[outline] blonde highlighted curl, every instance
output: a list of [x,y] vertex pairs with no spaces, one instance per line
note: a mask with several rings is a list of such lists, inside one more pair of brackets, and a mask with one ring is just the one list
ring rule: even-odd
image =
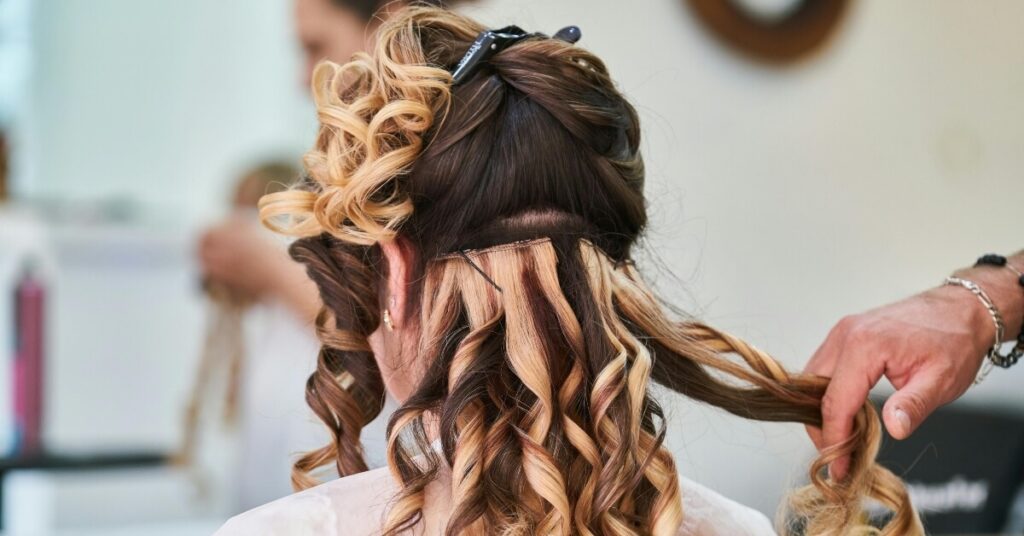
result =
[[[601,228],[623,228],[621,222],[596,222],[585,214],[608,214],[603,206],[553,207],[528,199],[533,206],[492,214],[477,247],[423,251],[415,313],[419,338],[417,359],[427,369],[417,390],[392,417],[388,430],[388,463],[401,488],[386,516],[383,534],[402,534],[421,521],[426,488],[443,466],[451,469],[453,494],[447,534],[676,535],[686,518],[675,461],[663,444],[666,422],[650,391],[651,381],[744,418],[820,425],[826,378],[789,374],[773,358],[742,341],[689,318],[672,318],[649,290],[627,253],[636,236],[604,238]],[[560,139],[588,140],[579,151],[603,179],[596,186],[639,202],[643,174],[633,109],[617,94],[600,59],[575,46],[541,39],[524,41],[495,56],[489,76],[454,92],[448,70],[483,27],[469,19],[437,9],[414,7],[400,12],[380,28],[375,50],[343,66],[324,64],[316,70],[313,88],[321,126],[315,147],[306,155],[307,181],[290,191],[266,196],[260,212],[268,227],[302,238],[291,248],[320,289],[325,306],[316,324],[322,347],[317,369],[307,384],[307,401],[332,432],[332,443],[297,460],[292,483],[299,489],[318,483],[311,473],[330,464],[343,476],[366,470],[359,439],[361,429],[381,411],[384,389],[367,337],[380,326],[380,242],[430,234],[414,226],[440,194],[425,195],[431,185],[413,184],[437,165],[441,176],[457,175],[460,162],[444,163],[443,154],[481,127],[510,91],[541,103],[543,120],[565,125]],[[785,534],[828,535],[867,534],[895,535],[924,534],[901,480],[874,462],[881,438],[878,415],[867,403],[855,418],[853,437],[822,452],[810,467],[809,484],[793,492],[777,527]],[[880,529],[866,524],[864,501],[875,500],[892,514]],[[840,482],[826,477],[826,464],[842,455],[852,455],[848,478]],[[631,233],[643,227],[645,216],[631,213]],[[431,447],[430,423],[435,423],[441,450]],[[463,107],[458,97],[483,103],[478,108]]]
[[321,127],[314,148],[303,158],[306,171],[317,187],[313,191],[298,189],[267,196],[260,203],[260,216],[269,228],[284,234],[303,237],[326,232],[350,244],[371,245],[393,238],[398,228],[412,211],[412,203],[400,187],[401,176],[414,164],[423,146],[423,135],[449,105],[451,74],[446,70],[427,64],[417,33],[417,25],[428,25],[431,17],[445,19],[442,11],[423,10],[419,17],[397,17],[396,21],[381,28],[374,54],[358,53],[344,66],[325,61],[315,68],[312,82],[313,94]]

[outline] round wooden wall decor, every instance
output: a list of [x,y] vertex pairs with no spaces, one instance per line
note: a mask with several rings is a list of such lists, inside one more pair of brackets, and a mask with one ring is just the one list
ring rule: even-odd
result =
[[770,63],[789,63],[800,59],[822,47],[837,29],[850,0],[790,0],[774,13],[766,14],[754,4],[765,4],[754,0],[686,0],[696,16],[717,38],[751,58]]

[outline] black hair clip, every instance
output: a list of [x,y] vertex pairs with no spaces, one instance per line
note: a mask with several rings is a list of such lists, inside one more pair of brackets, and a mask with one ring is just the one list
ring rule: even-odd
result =
[[[452,72],[452,84],[456,85],[468,79],[478,66],[499,52],[522,40],[533,37],[548,38],[545,34],[535,32],[529,34],[514,24],[497,30],[487,30],[480,33]],[[553,38],[570,43],[575,43],[581,38],[581,30],[575,26],[569,26],[558,31]]]

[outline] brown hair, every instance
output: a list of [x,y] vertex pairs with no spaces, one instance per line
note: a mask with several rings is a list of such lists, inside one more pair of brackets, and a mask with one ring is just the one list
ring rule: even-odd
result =
[[[617,90],[601,60],[584,49],[553,39],[527,39],[497,54],[465,83],[452,88],[449,71],[483,28],[470,19],[432,8],[411,8],[382,26],[374,55],[360,55],[347,65],[321,64],[313,78],[321,127],[315,147],[305,158],[309,179],[302,188],[269,196],[261,204],[265,223],[300,237],[291,250],[319,286],[325,305],[317,323],[324,347],[307,389],[308,402],[334,433],[332,443],[297,460],[294,481],[299,488],[317,483],[308,472],[330,463],[342,476],[365,470],[359,439],[360,429],[381,411],[384,387],[366,337],[380,325],[382,265],[378,242],[399,239],[415,253],[412,322],[419,330],[418,362],[426,369],[415,392],[390,419],[387,460],[402,489],[388,513],[385,534],[397,534],[420,521],[426,487],[443,463],[452,469],[453,506],[448,534],[675,534],[685,514],[673,457],[663,445],[666,425],[661,408],[649,393],[650,380],[744,418],[820,425],[825,378],[788,374],[775,360],[745,343],[688,317],[673,318],[647,288],[630,255],[646,224],[639,123],[634,109]],[[810,484],[793,493],[781,530],[815,534],[844,534],[863,525],[861,500],[872,497],[893,512],[881,534],[921,534],[921,527],[900,480],[874,462],[880,439],[878,416],[867,403],[857,416],[852,438],[823,452],[811,467]],[[840,483],[827,478],[823,467],[840,454],[853,454],[848,477]],[[425,420],[436,417],[441,452],[431,449]]]

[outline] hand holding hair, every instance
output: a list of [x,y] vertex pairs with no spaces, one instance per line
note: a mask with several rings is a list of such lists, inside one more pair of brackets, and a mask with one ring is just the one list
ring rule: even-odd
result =
[[[897,391],[884,404],[882,415],[887,431],[896,439],[908,438],[935,409],[957,399],[969,388],[993,343],[996,330],[993,318],[976,296],[960,287],[946,285],[923,292],[900,301],[842,319],[832,330],[806,366],[805,372],[832,378],[822,402],[823,428],[807,427],[809,434],[819,449],[840,443],[850,435],[854,416],[867,399],[870,390],[884,375]],[[1019,335],[1024,318],[1024,285],[1009,268],[980,265],[956,272],[958,277],[977,283],[991,299],[1005,321],[1004,340],[1011,340]],[[842,478],[847,472],[849,459],[843,456],[831,464],[830,471],[835,478]],[[1023,251],[1007,260],[1010,267],[1024,268]]]
[[197,254],[204,279],[227,287],[251,300],[277,299],[304,321],[313,319],[320,308],[320,301],[315,287],[306,275],[304,267],[290,259],[280,245],[273,242],[255,222],[243,215],[236,215],[204,231],[198,243]]

